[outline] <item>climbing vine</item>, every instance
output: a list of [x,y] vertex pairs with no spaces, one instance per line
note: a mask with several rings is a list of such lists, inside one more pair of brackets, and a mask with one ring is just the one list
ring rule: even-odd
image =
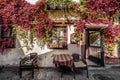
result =
[[[105,43],[107,44],[111,44],[115,42],[116,42],[116,38],[119,34],[120,36],[120,26],[115,26],[112,21],[112,18],[118,16],[120,17],[120,15],[118,15],[120,13],[120,1],[118,0],[80,0],[80,2],[79,3],[75,3],[71,0],[42,0],[38,1],[35,5],[28,3],[24,0],[1,0],[0,3],[0,16],[2,16],[4,25],[3,23],[4,30],[2,31],[6,32],[8,29],[9,28],[8,24],[10,21],[11,26],[17,30],[18,30],[21,32],[20,36],[25,37],[27,37],[24,35],[29,35],[25,33],[28,32],[30,32],[31,38],[33,38],[33,36],[39,38],[43,44],[49,40],[51,36],[52,22],[49,18],[47,13],[45,10],[45,5],[49,5],[51,8],[55,9],[59,8],[60,9],[68,8],[73,9],[79,14],[80,18],[81,19],[77,21],[77,28],[76,30],[78,33],[83,32],[84,27],[86,23],[94,23],[98,24],[101,23],[108,24],[108,28],[106,28],[104,32],[105,34]],[[1,46],[7,47],[3,42]],[[31,43],[34,41],[30,40]],[[10,40],[6,40],[6,42],[8,41]],[[118,14],[116,15],[114,14]]]
[[[50,30],[52,26],[52,22],[51,21],[48,17],[47,13],[44,11],[45,5],[45,0],[42,0],[38,2],[34,5],[31,4],[26,2],[25,0],[4,0],[0,2],[0,14],[2,17],[3,21],[4,25],[3,23],[4,32],[9,28],[8,23],[9,22],[11,22],[12,25],[14,25],[14,28],[19,29],[19,28],[23,30],[20,31],[23,32],[23,35],[22,33],[18,36],[20,36],[24,37],[28,35],[26,34],[24,34],[26,32],[24,31],[29,32],[33,33],[31,35],[42,39],[39,40],[45,39],[43,38],[47,36],[45,36],[46,34],[46,32]],[[2,43],[1,48],[2,49],[7,48],[7,44],[6,46],[4,43]],[[4,45],[4,48],[3,47]]]
[[106,28],[104,32],[105,34],[105,43],[110,44],[114,43],[115,41],[116,43],[116,38],[119,34],[120,36],[119,31],[120,33],[120,28],[119,24],[118,26],[115,26],[110,18],[114,15],[115,15],[116,11],[117,12],[117,14],[120,9],[120,5],[119,7],[120,2],[116,0],[90,0],[86,1],[86,7],[87,7],[86,11],[87,9],[86,13],[88,10],[89,16],[86,18],[84,18],[84,21],[82,17],[77,23],[77,30],[78,32],[82,32],[84,27],[86,23],[91,23],[100,24],[98,23],[108,24],[108,28]]

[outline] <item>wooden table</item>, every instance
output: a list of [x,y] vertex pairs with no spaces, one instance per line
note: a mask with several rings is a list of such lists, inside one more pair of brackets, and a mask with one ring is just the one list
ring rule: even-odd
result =
[[73,71],[74,65],[73,57],[71,55],[67,54],[58,54],[60,55],[55,55],[53,59],[53,63],[54,63],[56,67],[62,66],[66,66],[71,68]]

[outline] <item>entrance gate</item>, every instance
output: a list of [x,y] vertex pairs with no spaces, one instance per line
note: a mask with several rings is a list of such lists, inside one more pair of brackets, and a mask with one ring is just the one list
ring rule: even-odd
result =
[[85,31],[86,39],[85,37],[86,41],[85,39],[86,42],[85,47],[86,45],[85,49],[85,53],[88,59],[94,62],[99,65],[104,66],[104,50],[103,49],[104,45],[103,47],[104,42],[103,44],[104,40],[103,30],[99,29],[92,29],[86,28]]

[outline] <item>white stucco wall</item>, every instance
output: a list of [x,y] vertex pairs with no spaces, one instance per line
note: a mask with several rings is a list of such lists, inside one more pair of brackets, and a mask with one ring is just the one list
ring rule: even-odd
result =
[[[36,52],[40,55],[41,54],[43,54],[47,52],[54,51],[51,49],[47,48],[47,45],[45,45],[45,46],[41,48],[42,47],[38,46],[37,41],[34,40],[34,46],[32,50],[27,51],[27,50],[24,46],[23,51],[25,54],[25,55],[31,53],[32,52]],[[68,40],[67,43],[70,44],[70,36],[73,32],[74,34],[74,27],[75,26],[72,25],[68,26],[68,37],[67,35]],[[21,40],[20,43],[22,46],[24,44]]]
[[112,55],[117,58],[120,58],[120,53],[119,50],[120,52],[119,48],[120,50],[119,46],[120,48],[119,44],[116,44],[113,50]]
[[74,34],[74,27],[75,26],[71,25],[69,26],[68,27],[68,44],[70,44],[70,36],[73,32]]
[[81,55],[81,46],[78,44],[79,45],[75,44],[71,44],[70,41],[70,35],[74,33],[75,32],[74,29],[75,29],[74,25],[70,25],[69,27],[68,25],[68,51],[72,54],[77,53]]
[[[0,53],[0,65],[14,65],[12,64],[18,65],[20,60],[20,57],[22,57],[32,52],[36,52],[39,54],[37,55],[43,54],[47,52],[50,52],[54,50],[52,49],[48,49],[46,45],[43,47],[41,49],[40,45],[39,47],[36,41],[35,40],[33,49],[28,51],[25,47],[22,47],[21,48],[21,44],[23,46],[25,44],[20,40],[16,40],[16,47],[14,48],[8,49],[4,51],[4,55],[1,55]],[[78,46],[75,44],[70,44],[70,36],[73,32],[74,34],[74,27],[75,26],[72,25],[68,26],[68,34],[67,39],[68,37],[68,43],[67,41],[68,45],[68,49],[66,49],[70,52],[68,53],[80,53],[80,46]]]
[[36,44],[38,43],[35,43],[33,49],[28,51],[25,47],[21,47],[21,45],[25,44],[21,42],[23,41],[17,40],[16,41],[16,47],[15,48],[7,49],[4,50],[3,54],[4,55],[0,54],[0,65],[18,65],[21,57],[22,57],[32,52],[37,52],[40,56],[40,54],[44,54],[44,53],[52,51],[52,49],[48,49],[46,45],[42,48],[41,47]]
[[[22,48],[25,55],[29,54],[30,53],[35,52],[39,54],[37,55],[43,54],[47,52],[49,52],[53,50],[51,49],[50,49],[46,46],[48,45],[42,46],[42,47],[37,44],[37,41],[34,41],[33,48],[32,46],[31,50],[27,50],[27,48],[25,47]],[[21,40],[20,43],[22,46],[24,44]],[[31,45],[30,44],[30,46],[31,46]]]
[[19,63],[20,57],[24,56],[24,54],[21,48],[20,47],[19,41],[17,39],[16,42],[16,48],[6,49],[4,50],[3,54],[4,55],[0,54],[0,65],[11,65],[15,64],[15,65]]

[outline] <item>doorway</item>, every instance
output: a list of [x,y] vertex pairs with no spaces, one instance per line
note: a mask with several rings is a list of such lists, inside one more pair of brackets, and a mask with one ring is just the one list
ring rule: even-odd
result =
[[99,65],[104,66],[104,52],[103,48],[105,47],[103,46],[104,42],[103,44],[104,40],[103,30],[99,29],[91,29],[93,30],[90,29],[86,29],[86,41],[85,39],[86,43],[86,47],[85,52],[87,53],[85,53],[89,60],[90,60]]

